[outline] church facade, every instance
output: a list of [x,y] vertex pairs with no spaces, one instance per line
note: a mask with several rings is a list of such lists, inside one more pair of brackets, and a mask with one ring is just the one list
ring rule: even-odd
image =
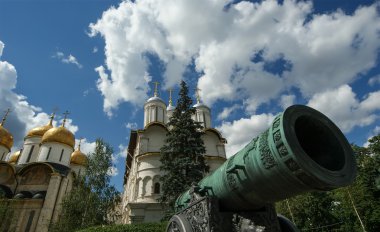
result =
[[60,209],[60,205],[65,195],[71,191],[74,176],[83,174],[86,170],[87,158],[80,150],[80,145],[74,151],[75,141],[75,137],[69,130],[65,128],[66,116],[63,121],[62,125],[58,127],[53,127],[52,122],[55,115],[52,115],[50,121],[47,125],[35,128],[29,131],[25,137],[22,149],[10,155],[13,144],[13,135],[4,127],[5,117],[0,125],[0,205],[3,209],[8,208],[11,215],[7,220],[0,218],[0,230],[6,231],[39,232],[47,232],[51,223],[59,220]]
[[[144,127],[137,130],[131,130],[129,143],[127,151],[126,166],[124,178],[124,189],[122,203],[122,222],[127,224],[131,223],[152,222],[160,221],[164,215],[164,209],[162,204],[157,201],[161,195],[161,188],[162,184],[160,178],[163,174],[160,168],[160,148],[164,145],[167,133],[170,129],[166,125],[175,110],[170,97],[168,106],[157,94],[157,86],[154,96],[146,101],[144,105]],[[198,95],[197,102],[193,107],[197,110],[192,120],[200,122],[204,128],[204,134],[202,138],[206,149],[205,159],[210,168],[210,173],[223,164],[226,159],[225,147],[226,141],[222,136],[219,131],[212,127],[211,121],[211,112],[210,108],[201,102]]]

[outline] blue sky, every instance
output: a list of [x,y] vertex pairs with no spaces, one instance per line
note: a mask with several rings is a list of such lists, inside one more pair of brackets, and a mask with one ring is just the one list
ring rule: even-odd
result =
[[174,101],[178,92],[178,83],[182,78],[188,82],[192,90],[198,87],[203,101],[212,108],[213,123],[228,140],[227,149],[229,156],[266,128],[275,115],[291,104],[305,104],[316,108],[332,118],[352,142],[363,146],[369,137],[380,132],[380,70],[379,66],[380,30],[380,4],[375,1],[252,1],[164,1],[70,0],[0,0],[0,111],[10,107],[13,111],[5,126],[15,137],[15,150],[21,147],[23,138],[29,129],[45,124],[54,108],[58,108],[58,121],[62,119],[62,114],[66,109],[71,112],[68,126],[75,134],[76,138],[85,137],[84,150],[89,152],[96,138],[101,137],[114,147],[116,172],[112,181],[121,191],[125,155],[123,151],[129,142],[129,129],[143,126],[143,102],[152,95],[153,81],[160,81],[160,94],[164,101],[168,100],[166,89],[174,87]]

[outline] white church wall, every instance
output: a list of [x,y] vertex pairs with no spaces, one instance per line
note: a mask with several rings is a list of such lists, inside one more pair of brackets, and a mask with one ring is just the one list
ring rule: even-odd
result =
[[[152,125],[144,131],[144,139],[148,140],[147,141],[147,148],[146,152],[159,152],[161,148],[165,143],[166,134],[167,132],[162,126],[156,125]],[[142,150],[141,153],[144,153]]]
[[65,144],[58,143],[54,142],[48,142],[43,144],[42,144],[40,153],[38,157],[38,161],[41,162],[52,162],[61,164],[69,167],[71,155],[74,150],[73,148]]
[[38,155],[40,151],[40,147],[41,137],[30,137],[25,139],[22,152],[20,155],[18,162],[18,164],[23,164],[37,161]]

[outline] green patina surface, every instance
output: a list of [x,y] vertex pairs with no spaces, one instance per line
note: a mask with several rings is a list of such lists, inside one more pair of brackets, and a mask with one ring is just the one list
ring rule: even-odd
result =
[[[276,116],[271,125],[264,133],[254,139],[211,174],[199,182],[199,187],[209,195],[218,198],[222,208],[226,210],[250,210],[259,208],[266,204],[276,202],[306,192],[316,190],[329,190],[350,184],[355,176],[355,163],[352,150],[346,139],[334,123],[321,113],[309,107],[298,105],[287,108],[283,113]],[[185,208],[190,199],[188,190],[178,198],[176,204],[178,210]]]

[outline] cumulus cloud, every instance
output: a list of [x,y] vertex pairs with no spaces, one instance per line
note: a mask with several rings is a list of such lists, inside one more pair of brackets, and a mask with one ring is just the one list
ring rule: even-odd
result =
[[147,54],[153,54],[159,58],[165,68],[164,79],[165,87],[169,87],[177,83],[188,66],[193,64],[199,73],[198,86],[202,90],[201,97],[209,105],[220,100],[244,99],[245,109],[248,113],[255,112],[260,105],[265,104],[278,97],[286,90],[293,87],[299,90],[304,98],[308,99],[315,94],[328,88],[335,88],[351,82],[376,65],[377,52],[380,47],[378,36],[380,21],[377,2],[370,6],[360,7],[353,13],[349,15],[340,10],[332,11],[328,13],[314,13],[312,3],[300,1],[286,0],[281,3],[274,1],[264,1],[257,3],[243,1],[233,4],[226,0],[213,1],[195,0],[164,0],[159,1],[123,1],[119,6],[108,9],[97,22],[90,25],[91,36],[100,35],[105,39],[106,63],[96,69],[99,75],[98,88],[104,98],[104,109],[108,114],[121,103],[126,101],[136,104],[142,104],[149,89],[145,78],[150,64]]
[[224,120],[228,118],[231,114],[232,112],[241,108],[241,106],[237,104],[234,105],[230,107],[227,107],[223,108],[222,112],[219,113],[217,117],[217,120]]
[[[50,116],[39,107],[31,104],[27,101],[27,97],[14,92],[17,82],[17,72],[14,66],[6,61],[2,61],[0,55],[0,110],[3,111],[10,108],[12,112],[10,113],[4,126],[9,131],[11,132],[14,138],[14,147],[11,149],[14,151],[21,148],[24,137],[30,129],[48,124]],[[74,125],[71,119],[67,119],[66,127],[74,133],[78,130],[78,126]],[[0,53],[1,55],[5,44],[0,41]],[[57,125],[59,120],[63,120],[58,117],[58,120],[54,120],[53,125]]]
[[129,123],[125,123],[125,127],[128,129],[136,129],[138,125],[137,124],[136,122],[127,122]]
[[63,63],[69,64],[73,64],[77,66],[78,68],[82,68],[83,66],[78,62],[77,58],[70,54],[66,56],[63,52],[57,51],[55,55],[52,56],[52,57],[57,59],[61,61]]
[[292,94],[288,95],[283,95],[281,96],[280,101],[279,103],[283,110],[284,108],[284,110],[288,107],[294,104],[295,100],[296,100],[296,96]]
[[375,85],[380,84],[380,75],[377,75],[369,79],[368,83],[370,86],[374,86]]
[[[80,142],[81,146],[81,149],[82,153],[86,154],[87,155],[94,152],[95,150],[96,144],[95,140],[94,142],[87,141],[86,137],[85,139],[84,137],[83,140],[82,138]],[[75,139],[76,146],[77,145],[79,144],[79,139]]]
[[0,56],[1,58],[4,47],[4,44],[1,40],[0,43]]
[[380,108],[380,91],[372,92],[367,95],[363,100],[358,99],[355,93],[353,92],[351,87],[347,85],[343,85],[338,88],[315,94],[308,103],[308,105],[320,111],[325,114],[337,124],[343,132],[349,132],[356,126],[366,126],[372,124],[379,117],[377,113]]
[[219,129],[226,138],[228,142],[226,145],[226,149],[227,157],[231,156],[241,149],[253,139],[269,128],[271,122],[273,121],[274,115],[270,114],[261,114],[257,115],[254,115],[249,118],[244,118],[230,122],[223,122],[221,126],[216,129]]
[[111,167],[110,166],[107,172],[108,175],[111,176],[117,176],[119,173],[118,169],[114,166]]

